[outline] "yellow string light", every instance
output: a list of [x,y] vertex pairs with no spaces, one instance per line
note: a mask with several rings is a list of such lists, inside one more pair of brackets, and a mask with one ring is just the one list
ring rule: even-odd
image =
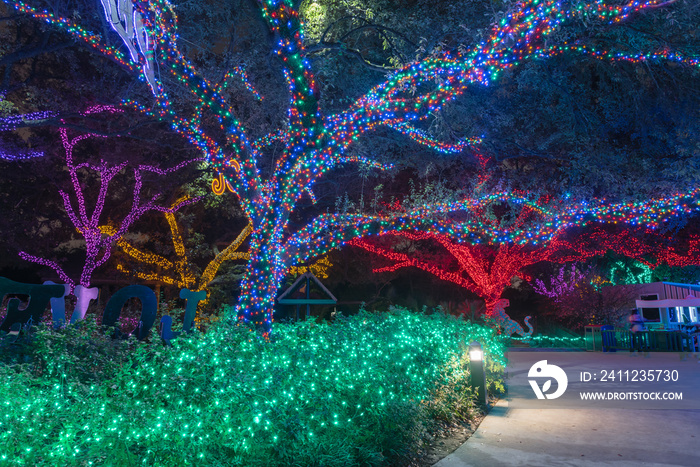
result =
[[[164,213],[168,223],[177,260],[173,262],[157,254],[142,251],[129,244],[125,239],[121,238],[116,242],[123,252],[140,263],[156,266],[172,274],[146,273],[127,269],[123,264],[116,265],[119,271],[134,275],[142,280],[154,281],[189,289],[195,291],[203,290],[213,279],[221,265],[225,260],[242,259],[249,259],[249,253],[236,251],[253,231],[251,225],[246,226],[234,241],[216,256],[206,267],[198,284],[195,276],[189,264],[184,243],[174,213]],[[117,230],[112,226],[107,225],[99,227],[101,232],[108,235],[113,235]],[[175,207],[190,197],[185,196],[172,203]],[[178,278],[172,278],[173,274]]]
[[310,270],[316,277],[320,279],[324,279],[328,278],[328,269],[334,265],[329,261],[328,256],[325,256],[309,266],[293,266],[289,268],[289,274],[293,276],[298,276]]
[[164,275],[161,275],[156,273],[148,274],[136,271],[130,271],[121,264],[117,264],[117,270],[128,274],[132,274],[143,280],[148,281],[152,281],[164,283],[167,285],[178,285],[176,280]]
[[248,260],[250,258],[249,253],[236,251],[252,231],[252,225],[248,224],[233,242],[216,256],[206,267],[200,279],[199,287],[196,291],[204,289],[213,279],[223,261],[235,259],[244,259]]

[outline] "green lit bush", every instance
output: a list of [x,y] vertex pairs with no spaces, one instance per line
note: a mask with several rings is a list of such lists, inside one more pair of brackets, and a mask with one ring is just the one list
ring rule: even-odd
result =
[[87,384],[111,379],[120,368],[132,358],[133,351],[137,343],[136,339],[116,340],[111,337],[112,332],[107,332],[95,322],[94,316],[89,315],[75,324],[55,330],[43,324],[39,325],[28,339],[21,339],[19,345],[9,347],[0,353],[0,362],[13,367],[15,371],[22,371],[37,377],[43,377],[44,382],[52,381],[58,378]]
[[[474,409],[465,362],[468,342],[480,340],[492,361],[500,361],[504,351],[491,330],[441,314],[423,315],[397,309],[383,314],[363,313],[328,324],[311,322],[276,325],[274,337],[269,343],[260,339],[258,334],[244,327],[218,327],[209,332],[178,339],[170,349],[155,343],[114,343],[129,348],[128,358],[122,360],[123,352],[97,354],[88,352],[80,358],[59,352],[84,348],[43,336],[53,354],[44,364],[0,364],[3,397],[0,403],[0,465],[201,465],[290,466],[406,465],[415,455],[427,435],[441,424],[468,418]],[[106,369],[86,372],[87,360]],[[50,366],[48,360],[64,364]]]
[[517,342],[526,341],[531,348],[562,348],[581,349],[585,348],[585,341],[583,337],[577,336],[557,336],[537,335],[528,339],[524,339],[512,337],[509,339],[513,342]]

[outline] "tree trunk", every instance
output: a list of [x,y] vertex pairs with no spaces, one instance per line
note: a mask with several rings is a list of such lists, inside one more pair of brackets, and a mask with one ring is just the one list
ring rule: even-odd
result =
[[489,296],[484,298],[485,302],[485,310],[484,314],[488,317],[493,317],[496,305],[501,299],[500,294],[497,296]]
[[264,337],[268,338],[272,327],[274,305],[277,292],[285,271],[281,259],[279,249],[279,243],[274,240],[274,234],[263,229],[262,233],[256,229],[251,236],[250,257],[247,269],[241,282],[241,294],[236,309],[237,320],[251,323],[262,329]]

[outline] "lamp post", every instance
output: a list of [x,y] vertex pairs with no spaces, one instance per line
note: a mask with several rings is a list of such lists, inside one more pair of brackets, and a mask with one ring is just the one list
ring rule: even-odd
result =
[[469,353],[469,369],[472,387],[476,388],[477,394],[476,400],[480,405],[488,405],[488,399],[486,385],[485,369],[482,348],[480,342],[472,342],[469,346],[468,355]]

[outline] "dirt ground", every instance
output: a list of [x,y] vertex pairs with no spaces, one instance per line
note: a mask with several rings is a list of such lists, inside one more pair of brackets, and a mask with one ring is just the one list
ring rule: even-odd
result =
[[474,418],[471,422],[467,422],[463,425],[453,427],[448,429],[444,435],[435,438],[427,449],[425,454],[416,465],[416,467],[430,467],[453,452],[467,440],[471,437],[479,425],[487,414],[483,413]]

